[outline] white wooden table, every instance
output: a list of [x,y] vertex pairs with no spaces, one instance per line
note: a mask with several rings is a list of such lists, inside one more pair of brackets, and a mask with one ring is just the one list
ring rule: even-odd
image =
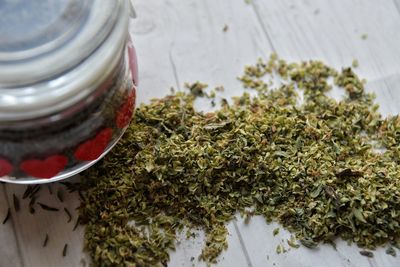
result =
[[[171,86],[180,89],[185,81],[192,82],[199,80],[208,83],[212,86],[224,85],[226,97],[241,94],[241,88],[235,77],[241,74],[244,65],[254,63],[258,57],[267,57],[272,52],[276,52],[283,58],[296,61],[310,59],[321,59],[334,67],[349,66],[353,59],[358,59],[360,66],[357,72],[369,81],[367,88],[377,93],[383,114],[400,114],[400,0],[252,0],[248,3],[244,0],[133,0],[139,18],[132,22],[132,33],[138,53],[140,70],[140,83],[139,100],[144,101],[167,94]],[[37,207],[35,216],[26,211],[28,203],[25,199],[21,204],[21,211],[17,213],[11,208],[11,219],[5,224],[0,226],[0,266],[28,267],[67,266],[89,266],[89,258],[82,252],[83,226],[72,232],[76,216],[74,212],[72,222],[67,223],[67,216],[62,212],[44,211]],[[246,226],[241,218],[229,224],[229,248],[220,258],[218,266],[385,266],[400,266],[400,255],[393,257],[385,254],[384,249],[379,249],[372,259],[361,256],[357,247],[338,242],[337,251],[329,246],[323,246],[316,250],[302,248],[278,255],[275,251],[277,245],[291,235],[282,230],[275,238],[271,233],[277,224],[267,225],[262,218],[255,218]],[[182,239],[176,252],[172,252],[169,266],[206,266],[196,260],[192,262],[191,257],[198,258],[202,245],[202,233],[194,241]],[[66,195],[62,204],[57,199],[55,193],[60,185],[54,183],[52,196],[48,191],[47,185],[42,187],[39,200],[44,203],[73,211],[80,204],[76,194]],[[13,207],[13,194],[21,196],[25,188],[20,186],[1,185],[0,196],[0,216],[1,222],[6,214],[8,207]],[[68,246],[67,256],[63,257],[62,251],[66,242]],[[41,247],[47,233],[49,237],[47,247]],[[364,34],[368,35],[366,39],[360,38]],[[222,31],[226,24],[229,30]]]

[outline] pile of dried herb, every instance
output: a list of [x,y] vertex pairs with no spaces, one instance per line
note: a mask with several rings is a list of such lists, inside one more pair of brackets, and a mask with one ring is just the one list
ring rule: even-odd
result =
[[[203,229],[208,233],[200,259],[212,263],[227,246],[225,225],[236,213],[262,215],[269,221],[277,221],[292,232],[303,245],[314,248],[319,242],[332,242],[339,236],[369,250],[387,244],[398,245],[400,238],[400,117],[383,118],[377,111],[373,95],[364,92],[364,84],[349,67],[338,72],[318,61],[289,64],[273,55],[268,62],[259,61],[255,66],[247,67],[241,80],[245,88],[253,89],[258,94],[253,97],[247,92],[233,100],[233,105],[224,100],[222,107],[214,112],[206,113],[195,110],[193,104],[198,94],[176,93],[140,106],[136,112],[135,118],[121,141],[106,158],[85,173],[82,180],[83,200],[80,210],[80,219],[86,226],[85,241],[95,266],[150,266],[166,264],[169,259],[169,251],[174,248],[176,233],[185,229]],[[333,83],[342,88],[346,95],[340,102],[326,95]],[[275,87],[266,79],[272,76],[279,76],[283,83]],[[191,88],[205,88],[199,84]]]

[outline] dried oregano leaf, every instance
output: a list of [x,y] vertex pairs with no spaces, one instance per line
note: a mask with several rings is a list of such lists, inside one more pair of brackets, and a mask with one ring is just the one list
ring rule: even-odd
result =
[[397,254],[395,249],[391,246],[387,248],[385,252],[387,252],[385,253],[394,257],[396,257]]
[[300,245],[296,243],[296,240],[294,236],[293,235],[289,238],[291,239],[287,239],[287,242],[290,247],[295,248],[296,248],[296,249],[300,247]]
[[[134,120],[117,146],[98,164],[84,173],[80,187],[82,199],[78,221],[85,224],[85,246],[92,258],[94,266],[163,266],[169,259],[169,251],[175,247],[176,234],[184,230],[203,229],[206,233],[206,243],[199,259],[214,263],[222,251],[227,247],[225,226],[238,212],[246,215],[246,222],[252,214],[264,216],[267,221],[277,221],[294,235],[287,243],[292,247],[297,247],[296,239],[305,247],[316,248],[320,242],[331,243],[338,237],[370,250],[387,243],[395,244],[400,242],[400,146],[400,116],[384,118],[379,114],[373,95],[365,92],[364,83],[349,67],[337,71],[319,61],[287,63],[272,54],[270,61],[259,60],[256,65],[246,67],[244,75],[239,78],[245,88],[256,91],[256,97],[247,92],[231,101],[224,100],[221,108],[207,114],[193,108],[196,97],[209,97],[205,83],[186,84],[190,93],[178,92],[140,106],[136,111]],[[338,102],[326,94],[332,87],[331,80],[347,94]],[[274,75],[282,79],[281,85],[273,85],[267,78]],[[303,101],[298,100],[300,91],[303,95]],[[277,251],[285,252],[281,244]]]

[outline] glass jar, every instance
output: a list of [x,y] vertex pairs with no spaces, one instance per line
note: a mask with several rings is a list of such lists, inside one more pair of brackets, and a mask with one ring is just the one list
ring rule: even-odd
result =
[[128,125],[133,114],[136,100],[137,66],[135,51],[128,33],[129,17],[134,12],[128,0],[62,0],[58,1],[6,1],[1,3],[0,14],[0,181],[23,184],[52,182],[72,176],[91,166],[108,152],[117,142]]

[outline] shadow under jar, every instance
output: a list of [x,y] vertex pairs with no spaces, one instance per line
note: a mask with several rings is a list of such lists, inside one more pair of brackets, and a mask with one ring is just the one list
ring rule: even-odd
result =
[[34,1],[7,1],[0,10],[0,181],[23,184],[52,182],[72,176],[91,166],[109,151],[117,142],[130,122],[135,108],[137,77],[137,63],[135,51],[129,35],[129,18],[134,14],[129,0],[61,0],[59,1],[42,1],[38,4]]

